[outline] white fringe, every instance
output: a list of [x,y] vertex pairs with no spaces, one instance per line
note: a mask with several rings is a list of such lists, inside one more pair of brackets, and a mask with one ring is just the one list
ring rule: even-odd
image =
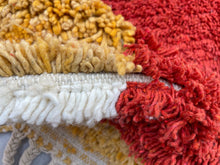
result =
[[91,126],[105,118],[111,118],[117,115],[115,105],[121,92],[126,89],[126,81],[146,82],[149,83],[153,79],[142,75],[136,74],[121,76],[114,74],[107,73],[95,74],[90,74],[80,73],[78,74],[44,74],[35,76],[31,75],[22,77],[18,77],[0,78],[0,125],[10,122],[19,122],[23,121],[32,124],[40,125],[46,123],[52,124],[55,127],[61,123],[76,124],[84,124]]

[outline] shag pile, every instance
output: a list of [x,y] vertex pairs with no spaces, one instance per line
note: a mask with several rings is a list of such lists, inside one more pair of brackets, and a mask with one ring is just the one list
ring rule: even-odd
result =
[[14,156],[22,140],[28,136],[30,145],[20,159],[20,164],[29,164],[41,152],[50,152],[52,159],[51,164],[112,164],[179,165],[220,165],[220,0],[190,0],[186,1],[178,0],[70,0],[0,0],[0,116],[1,132],[12,131],[12,136],[6,148],[3,160],[4,164],[10,165],[14,163]]

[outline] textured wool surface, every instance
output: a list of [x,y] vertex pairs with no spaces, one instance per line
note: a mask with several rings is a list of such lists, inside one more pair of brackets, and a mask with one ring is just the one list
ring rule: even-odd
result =
[[[128,87],[121,95],[116,106],[119,115],[117,119],[112,122],[121,132],[123,138],[130,146],[131,153],[143,158],[145,164],[219,164],[219,156],[220,143],[219,139],[220,91],[219,70],[220,68],[219,47],[220,24],[219,19],[220,10],[219,9],[220,1],[199,1],[195,0],[187,1],[182,1],[178,0],[174,1],[150,0],[146,1],[140,0],[103,0],[108,4],[112,6],[113,10],[116,14],[122,14],[126,19],[130,21],[137,27],[136,36],[136,43],[128,46],[127,54],[135,53],[136,57],[135,64],[141,64],[143,68],[143,73],[156,79],[161,77],[171,82],[182,86],[182,90],[178,91],[166,88],[161,82],[156,81],[148,85],[135,83],[128,83]],[[155,119],[149,121],[149,117]]]
[[210,70],[220,72],[220,0],[214,0],[211,1],[207,0],[191,0],[187,1],[177,0],[173,1],[159,0],[145,0],[147,1],[139,0],[105,0],[103,1],[112,6],[113,11],[117,14],[121,14],[128,20],[145,33],[149,32],[154,35],[163,46],[167,47],[171,47],[180,51],[178,54],[172,54],[187,61],[187,63],[198,64],[197,67],[202,71],[206,71],[207,74],[210,74]]
[[[129,67],[134,69],[134,64],[142,69],[142,73],[146,76],[151,76],[154,80],[149,84],[141,82],[129,81],[125,82],[127,88],[121,92],[115,107],[118,114],[116,118],[110,120],[110,123],[118,129],[121,134],[121,138],[130,146],[129,150],[130,154],[147,165],[195,165],[199,164],[206,165],[220,165],[220,47],[220,0],[187,0],[189,1],[178,0],[102,0],[111,7],[114,14],[122,14],[113,18],[113,22],[108,25],[107,13],[111,11],[107,5],[105,10],[99,10],[99,6],[104,4],[94,1],[97,7],[93,8],[95,12],[100,18],[97,24],[104,34],[90,41],[91,36],[88,42],[96,42],[102,45],[108,46],[121,47],[121,43],[127,44],[123,59],[120,55],[121,62],[126,62],[125,57],[135,57]],[[89,5],[83,5],[83,3],[88,3],[88,0],[82,1],[76,0],[72,0],[73,7],[83,20],[82,21],[86,22],[82,16]],[[18,7],[13,5],[14,0],[10,2],[8,7],[6,1],[2,1],[5,7],[2,14],[6,13],[7,16],[0,16],[11,23],[10,12]],[[98,144],[109,142],[107,137],[104,141],[100,136],[94,137],[95,133],[91,132],[91,143],[98,140]],[[132,23],[136,29],[135,37],[133,31],[122,32],[119,27],[126,27]],[[48,6],[52,6],[56,9],[61,6],[60,2],[67,3],[71,1],[61,1],[57,0],[56,3],[48,3]],[[52,27],[52,32],[57,35],[61,35],[60,25]],[[83,35],[84,28],[80,28],[77,40],[90,37]],[[6,54],[10,59],[19,58],[16,54],[12,57],[1,49],[0,56]],[[6,151],[6,157],[10,165],[13,155],[9,158],[11,152]],[[159,80],[163,79],[171,84],[170,88]],[[72,160],[69,157],[63,160],[68,164],[72,164]],[[41,138],[35,141],[41,145],[46,141]],[[123,64],[119,66],[120,70],[124,70],[123,75],[127,66]],[[11,104],[8,104],[8,111],[4,111],[3,115],[11,111]],[[62,136],[62,130],[55,130],[58,136]],[[9,40],[14,36],[12,32],[8,37],[2,37]],[[106,40],[106,34],[112,36],[112,40]],[[63,40],[66,39],[66,34],[58,37]],[[11,138],[19,142],[19,136]],[[180,87],[178,91],[172,86],[176,85]],[[107,156],[107,149],[101,153]],[[119,33],[114,29],[116,25],[119,29]],[[13,63],[15,69],[20,65]],[[70,149],[73,157],[75,150]],[[47,6],[40,6],[46,11]],[[78,9],[73,3],[77,1]],[[60,16],[66,13],[61,10]],[[37,3],[33,3],[33,7],[37,7]],[[45,59],[44,53],[39,53]],[[21,40],[25,37],[19,35]],[[20,8],[24,10],[27,6]],[[35,135],[38,137],[40,131]],[[31,131],[30,136],[34,137]],[[115,157],[122,157],[120,154]],[[57,9],[53,12],[57,14]],[[20,31],[15,29],[20,35]],[[20,137],[24,137],[22,132]],[[51,148],[51,144],[46,146]],[[4,30],[1,34],[5,35]],[[3,8],[0,6],[0,12]],[[30,0],[25,0],[29,3]],[[59,34],[56,34],[58,29]]]

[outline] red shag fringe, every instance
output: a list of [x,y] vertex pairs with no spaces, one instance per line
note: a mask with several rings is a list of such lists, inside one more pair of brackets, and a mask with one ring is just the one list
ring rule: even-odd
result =
[[[126,19],[130,21],[137,27],[136,38],[136,43],[128,46],[128,50],[124,54],[130,54],[135,53],[136,57],[134,63],[143,65],[143,73],[156,79],[150,85],[132,82],[128,83],[128,88],[121,94],[116,106],[118,114],[117,119],[110,121],[114,126],[120,130],[122,137],[130,146],[131,154],[135,154],[137,158],[142,158],[145,165],[167,165],[171,164],[188,165],[210,164],[215,165],[220,164],[220,77],[219,79],[220,68],[220,1],[216,0],[210,1],[206,0],[202,1],[196,0],[185,1],[179,0],[174,1],[156,0],[103,0],[112,6],[113,10],[116,14],[122,14]],[[176,91],[172,88],[166,87],[157,80],[162,77],[171,83],[175,83],[182,86],[181,91]],[[157,41],[160,37],[160,43]]]

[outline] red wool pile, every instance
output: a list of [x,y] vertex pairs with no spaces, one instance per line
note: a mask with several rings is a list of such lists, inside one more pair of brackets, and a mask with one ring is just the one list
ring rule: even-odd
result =
[[[177,0],[173,1],[167,0],[105,0],[103,1],[112,6],[113,10],[116,14],[122,14],[125,18],[133,23],[137,27],[136,38],[136,43],[128,47],[126,54],[136,53],[135,63],[143,65],[143,74],[154,77],[155,81],[147,85],[133,82],[129,82],[127,88],[120,96],[116,106],[118,117],[111,122],[121,133],[122,137],[130,146],[130,152],[138,158],[142,158],[145,165],[201,165],[215,165],[220,164],[220,81],[219,77],[220,73],[220,0],[191,0],[187,1]],[[182,87],[181,91],[176,91],[172,88],[166,87],[158,81],[160,77],[172,83],[176,83]]]

